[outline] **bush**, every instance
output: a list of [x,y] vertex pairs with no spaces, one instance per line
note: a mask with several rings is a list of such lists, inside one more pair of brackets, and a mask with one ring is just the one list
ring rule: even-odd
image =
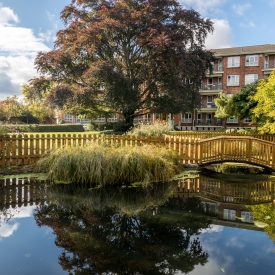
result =
[[162,148],[156,148],[152,146],[132,147],[121,147],[117,148],[105,145],[89,144],[83,147],[72,147],[58,148],[54,150],[47,156],[42,159],[38,162],[39,171],[46,170],[50,171],[48,175],[51,180],[56,181],[56,180],[65,182],[83,184],[88,184],[105,186],[110,185],[118,185],[140,182],[147,184],[151,182],[165,182],[170,180],[174,175],[180,171],[180,164],[179,159],[175,152]]
[[129,132],[128,133],[129,135],[142,136],[150,136],[161,137],[165,134],[169,134],[171,132],[171,128],[169,126],[166,122],[158,122],[158,121],[151,124],[145,124],[141,123],[137,125]]

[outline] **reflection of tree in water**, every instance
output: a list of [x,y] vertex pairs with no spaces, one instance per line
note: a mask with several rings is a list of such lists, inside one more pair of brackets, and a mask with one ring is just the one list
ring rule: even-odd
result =
[[[1,206],[0,207],[0,226],[1,228],[1,223],[8,223],[13,217],[15,215],[11,212],[13,212],[11,208],[7,208],[4,206],[5,207]],[[20,211],[14,210],[15,213],[15,211],[19,212]]]
[[261,225],[266,227],[263,228],[266,233],[273,241],[275,244],[275,204],[273,203],[265,203],[267,204],[263,204],[248,206],[246,207],[250,208],[253,214],[254,220],[256,225],[261,226]]
[[[65,248],[58,259],[63,269],[77,274],[174,274],[178,270],[187,273],[194,269],[195,265],[207,263],[208,254],[203,251],[198,239],[191,236],[199,234],[200,229],[209,227],[210,220],[202,215],[194,213],[192,209],[186,208],[186,204],[174,198],[167,201],[171,188],[167,185],[160,185],[149,190],[126,189],[106,190],[93,190],[82,194],[72,195],[64,190],[53,190],[49,196],[48,205],[43,205],[35,212],[35,218],[39,226],[46,225],[52,227],[56,235],[56,245]],[[157,206],[164,199],[168,202],[162,206]],[[126,208],[127,204],[131,214]]]

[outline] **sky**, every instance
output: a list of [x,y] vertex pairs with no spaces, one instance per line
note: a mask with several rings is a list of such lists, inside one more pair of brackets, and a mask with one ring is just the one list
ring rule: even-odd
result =
[[[64,27],[60,18],[60,13],[66,5],[70,4],[72,0],[49,0],[45,1],[31,0],[0,0],[0,101],[6,99],[6,97],[16,95],[20,97],[22,84],[27,82],[38,74],[34,66],[34,59],[39,51],[47,52],[53,48],[56,32]],[[178,0],[184,8],[197,10],[203,18],[210,18],[214,24],[214,32],[207,37],[206,44],[206,48],[211,49],[244,46],[268,44],[275,44],[275,0]]]

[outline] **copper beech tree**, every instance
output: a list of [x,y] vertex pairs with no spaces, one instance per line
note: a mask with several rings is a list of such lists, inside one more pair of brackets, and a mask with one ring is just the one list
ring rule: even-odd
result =
[[[35,63],[40,73],[51,78],[63,92],[67,89],[72,96],[70,102],[84,108],[98,112],[105,110],[120,113],[128,125],[132,125],[134,117],[149,112],[177,113],[181,111],[189,111],[200,105],[200,98],[198,90],[202,78],[210,67],[213,60],[212,53],[205,50],[204,45],[208,33],[213,31],[213,23],[208,19],[203,19],[197,11],[184,9],[176,0],[72,0],[71,4],[65,7],[61,14],[66,29],[58,31],[53,51],[45,53],[40,52],[37,57]],[[53,92],[58,92],[58,87]],[[62,90],[62,84],[66,87]]]

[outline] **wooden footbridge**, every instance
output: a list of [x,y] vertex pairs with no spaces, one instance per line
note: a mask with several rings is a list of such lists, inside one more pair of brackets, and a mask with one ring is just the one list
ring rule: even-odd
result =
[[137,146],[152,145],[158,147],[163,147],[176,151],[184,164],[193,164],[204,165],[221,162],[241,162],[248,163],[265,167],[271,170],[275,170],[275,141],[266,141],[264,135],[262,139],[248,136],[220,136],[204,139],[192,138],[181,136],[167,136],[160,138],[152,137],[148,137],[109,135],[87,135],[14,135],[10,136],[6,135],[0,135],[0,167],[12,165],[25,165],[34,163],[53,148],[65,146],[82,146],[88,142],[97,143],[103,142],[117,146]]
[[263,140],[252,137],[242,136],[219,136],[214,138],[204,139],[199,141],[198,150],[198,165],[204,165],[213,163],[224,162],[242,162],[257,165],[271,169],[275,171],[275,143],[273,142]]

